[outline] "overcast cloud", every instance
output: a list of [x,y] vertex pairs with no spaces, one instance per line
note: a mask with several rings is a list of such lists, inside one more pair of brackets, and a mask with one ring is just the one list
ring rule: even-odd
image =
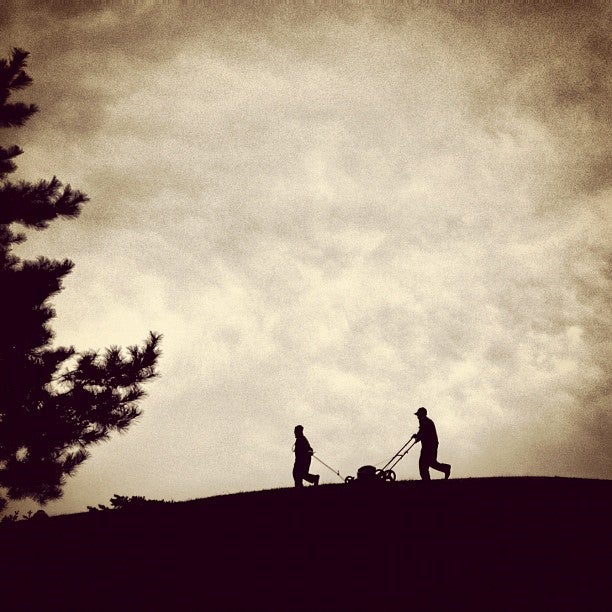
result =
[[[3,136],[25,148],[18,173],[29,180],[55,175],[88,193],[91,199],[80,218],[31,235],[19,254],[70,257],[77,265],[57,300],[56,341],[83,349],[136,343],[151,329],[164,333],[161,378],[150,385],[142,419],[126,433],[98,447],[49,512],[80,511],[117,493],[178,500],[227,492],[291,485],[293,426],[300,422],[319,456],[346,475],[364,464],[386,461],[416,430],[415,408],[426,405],[439,430],[441,460],[451,462],[456,477],[520,474],[612,478],[610,395],[610,9],[608,3],[503,3],[465,7],[452,3],[333,3],[333,8],[286,3],[73,2],[9,2],[0,12],[5,56],[13,45],[30,50],[34,85],[21,96],[42,108],[26,127]],[[398,465],[399,478],[418,478],[415,454]],[[333,483],[335,476],[319,465],[323,480]]]

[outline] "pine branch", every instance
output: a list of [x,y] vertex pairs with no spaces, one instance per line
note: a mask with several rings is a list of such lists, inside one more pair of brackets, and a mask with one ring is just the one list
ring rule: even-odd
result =
[[56,176],[49,181],[42,180],[36,183],[20,182],[16,184],[6,182],[0,188],[0,224],[19,223],[27,227],[42,229],[48,227],[48,222],[58,217],[73,218],[80,214],[81,205],[89,200],[83,192],[73,190],[69,185],[63,186]]
[[6,175],[12,172],[17,168],[16,164],[12,160],[23,153],[22,149],[15,145],[13,145],[6,148],[0,146],[0,179]]
[[0,106],[0,127],[22,127],[30,117],[38,111],[37,105],[33,104],[25,104],[21,102],[14,103],[5,103]]
[[89,457],[89,453],[82,449],[72,452],[66,454],[62,462],[62,473],[68,476],[72,475],[78,466],[82,463]]
[[27,74],[24,69],[27,65],[26,61],[29,53],[19,48],[13,48],[8,62],[4,59],[0,60],[0,105],[4,105],[10,95],[11,91],[23,89],[31,84],[32,80]]
[[7,64],[7,70],[10,75],[15,75],[28,65],[27,64],[26,61],[30,54],[26,51],[18,47],[14,47],[11,51],[11,55],[8,63]]
[[10,245],[22,243],[25,239],[25,235],[22,233],[15,233],[10,228],[5,225],[0,225],[0,264],[5,269],[9,269],[18,263],[19,259],[9,253]]

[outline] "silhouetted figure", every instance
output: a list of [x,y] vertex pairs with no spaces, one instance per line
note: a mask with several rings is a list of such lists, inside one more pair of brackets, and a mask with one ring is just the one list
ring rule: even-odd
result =
[[410,438],[421,442],[421,452],[419,460],[419,470],[422,480],[430,480],[429,468],[443,472],[446,480],[450,477],[451,465],[447,464],[439,463],[437,459],[438,443],[438,438],[434,422],[427,416],[427,411],[424,407],[420,407],[415,414],[418,418],[419,422],[419,431]]
[[295,487],[303,487],[303,479],[315,485],[319,485],[319,475],[310,474],[309,471],[313,450],[303,432],[303,426],[298,425],[294,429],[295,441],[294,447],[295,459],[293,470],[293,478],[295,483]]

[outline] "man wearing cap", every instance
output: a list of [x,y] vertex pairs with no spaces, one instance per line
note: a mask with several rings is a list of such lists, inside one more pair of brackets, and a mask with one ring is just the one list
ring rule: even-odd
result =
[[320,476],[311,474],[310,475],[309,471],[313,450],[303,432],[303,426],[298,425],[294,428],[295,440],[294,448],[295,460],[293,470],[293,476],[295,487],[303,487],[303,480],[318,486]]
[[430,481],[429,467],[444,473],[445,479],[449,478],[451,470],[451,465],[447,464],[439,463],[437,459],[438,443],[438,438],[434,422],[428,417],[426,408],[420,407],[415,414],[418,418],[419,422],[419,431],[410,438],[417,442],[421,441],[421,452],[419,460],[419,470],[422,480]]

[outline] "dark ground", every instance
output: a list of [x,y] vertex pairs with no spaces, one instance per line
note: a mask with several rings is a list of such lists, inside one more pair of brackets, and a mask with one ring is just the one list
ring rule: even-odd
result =
[[68,515],[0,526],[0,609],[13,610],[431,610],[605,610],[612,605],[612,481],[553,478],[495,478],[421,482],[377,483],[369,488],[358,483],[246,493],[150,507]]

